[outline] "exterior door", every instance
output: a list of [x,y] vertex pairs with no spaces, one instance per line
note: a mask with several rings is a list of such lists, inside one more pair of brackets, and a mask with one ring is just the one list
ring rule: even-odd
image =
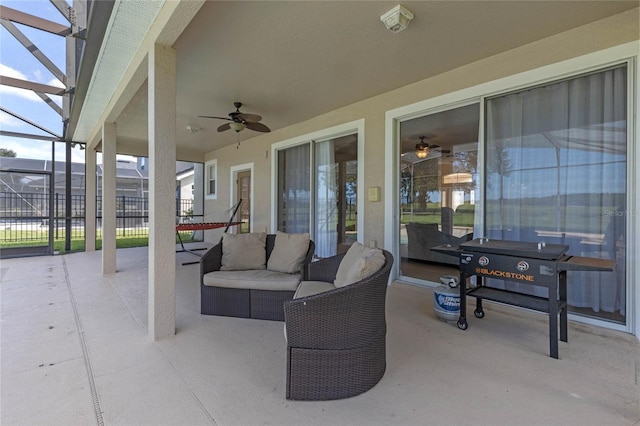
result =
[[238,211],[236,219],[242,222],[242,224],[238,226],[238,233],[250,233],[251,213],[251,171],[248,170],[237,173],[237,189],[236,200],[242,199],[242,202]]

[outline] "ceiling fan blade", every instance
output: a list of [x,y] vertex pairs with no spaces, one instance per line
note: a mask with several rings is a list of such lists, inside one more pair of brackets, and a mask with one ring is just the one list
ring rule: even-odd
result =
[[230,123],[226,123],[221,125],[217,128],[217,130],[218,132],[222,132],[230,129]]
[[240,114],[236,114],[236,117],[244,121],[251,122],[258,122],[262,120],[262,118],[260,115],[244,113],[238,113]]
[[229,121],[233,121],[231,119],[226,117],[208,116],[198,116],[201,118],[205,118],[220,119]]
[[260,132],[270,132],[271,130],[265,125],[261,123],[253,122],[247,122],[245,123],[244,123],[248,129]]
[[438,145],[429,145],[429,148],[432,149],[437,149],[441,147]]

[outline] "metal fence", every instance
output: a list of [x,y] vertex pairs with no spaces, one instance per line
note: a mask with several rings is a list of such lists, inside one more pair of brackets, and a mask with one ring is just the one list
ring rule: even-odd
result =
[[[48,240],[50,213],[50,201],[49,194],[34,193],[0,192],[0,243],[42,242]],[[117,196],[116,201],[116,237],[148,237],[148,228],[149,203],[147,197],[139,197]],[[85,213],[85,195],[71,195],[71,210],[69,216],[66,215],[66,195],[55,193],[53,199],[53,215],[54,221],[52,229],[54,240],[60,240],[65,238],[66,227],[65,223],[67,219],[71,222],[72,239],[84,239]],[[176,217],[178,223],[202,222],[202,215],[193,215],[193,200],[187,199],[176,199]],[[102,216],[102,196],[97,196],[96,201],[97,223],[97,238],[101,240]]]
[[50,203],[49,194],[33,193],[0,192],[0,221],[2,233],[2,242],[24,242],[48,240],[49,223],[49,205]]

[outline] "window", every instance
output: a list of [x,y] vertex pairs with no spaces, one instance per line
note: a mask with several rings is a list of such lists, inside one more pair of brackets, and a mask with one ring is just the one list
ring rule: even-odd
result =
[[206,163],[206,177],[205,175],[206,186],[205,184],[206,190],[205,195],[207,199],[213,199],[217,198],[217,160],[213,160]]

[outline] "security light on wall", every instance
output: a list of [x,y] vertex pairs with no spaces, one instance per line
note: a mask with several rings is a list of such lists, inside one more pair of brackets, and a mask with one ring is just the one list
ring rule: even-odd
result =
[[402,5],[398,5],[381,16],[380,19],[391,32],[396,33],[400,32],[407,28],[410,21],[414,18],[414,14]]

